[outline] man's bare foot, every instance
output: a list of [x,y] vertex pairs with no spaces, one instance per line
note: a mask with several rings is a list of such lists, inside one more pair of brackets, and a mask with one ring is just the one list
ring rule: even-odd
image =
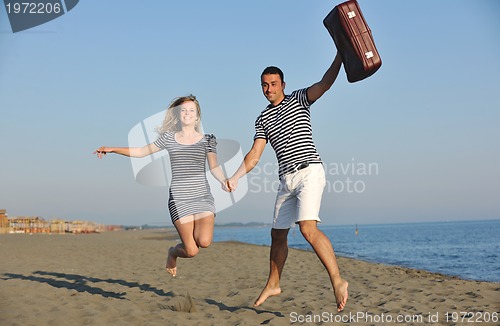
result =
[[338,312],[340,312],[344,310],[348,297],[348,282],[344,280],[342,280],[342,281],[337,288],[334,288],[334,293],[336,300]]
[[278,295],[282,292],[281,291],[280,287],[275,288],[271,288],[267,286],[266,286],[254,304],[254,307],[256,307],[263,303],[268,297]]
[[176,258],[174,258],[173,253],[174,250],[176,250],[172,247],[170,247],[168,253],[167,261],[166,266],[166,271],[171,275],[174,277],[176,276]]

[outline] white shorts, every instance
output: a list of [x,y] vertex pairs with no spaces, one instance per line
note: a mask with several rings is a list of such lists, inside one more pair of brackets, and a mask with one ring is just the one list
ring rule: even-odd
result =
[[316,163],[295,172],[280,177],[280,184],[276,200],[273,223],[273,228],[278,229],[289,229],[300,221],[309,220],[315,220],[320,222],[319,213],[323,191],[326,183],[323,164]]

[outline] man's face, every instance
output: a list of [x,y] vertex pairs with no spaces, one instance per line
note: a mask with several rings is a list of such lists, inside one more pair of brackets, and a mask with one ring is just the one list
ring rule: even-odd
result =
[[261,84],[262,90],[264,95],[272,105],[277,105],[283,100],[284,96],[285,83],[281,81],[280,75],[276,74],[266,74],[261,77]]

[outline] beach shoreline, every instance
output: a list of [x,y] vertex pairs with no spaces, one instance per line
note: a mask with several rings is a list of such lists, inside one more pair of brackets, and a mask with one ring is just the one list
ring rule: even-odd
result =
[[282,294],[268,299],[264,304],[256,308],[251,305],[264,286],[268,271],[269,247],[232,241],[214,243],[193,259],[184,259],[178,261],[178,275],[174,280],[164,269],[167,249],[178,242],[174,229],[106,232],[100,234],[62,235],[36,234],[8,234],[0,236],[2,259],[0,270],[0,324],[5,325],[62,325],[66,324],[79,325],[93,324],[98,325],[277,325],[326,324],[345,321],[357,324],[392,324],[400,318],[404,319],[406,324],[424,324],[447,325],[466,323],[472,319],[485,325],[497,325],[493,318],[498,317],[500,302],[500,283],[470,281],[451,276],[407,268],[374,263],[343,257],[337,257],[343,277],[349,281],[349,299],[345,312],[337,314],[332,289],[324,269],[314,252],[291,248],[282,277]]

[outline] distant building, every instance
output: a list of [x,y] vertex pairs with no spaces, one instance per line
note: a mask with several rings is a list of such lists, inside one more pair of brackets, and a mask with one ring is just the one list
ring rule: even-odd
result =
[[74,233],[92,233],[99,232],[101,231],[99,225],[96,224],[92,222],[84,221],[80,221],[76,220],[78,221],[74,221],[69,224],[69,232]]
[[9,219],[10,228],[9,233],[50,233],[50,223],[46,221],[40,217],[37,216],[33,217],[17,217]]
[[27,217],[25,216],[8,218],[7,214],[5,209],[0,209],[0,234],[13,233],[48,233],[52,234],[77,233],[95,233],[120,229],[120,226],[112,226],[112,228],[108,228],[108,226],[88,221],[68,221],[60,219],[54,219],[50,221],[46,221],[41,217],[36,216],[32,217]]
[[69,232],[69,222],[63,220],[57,219],[53,220],[51,220],[50,227],[50,231],[51,233],[62,234]]
[[9,222],[6,211],[5,209],[0,209],[0,234],[8,233],[9,231]]

